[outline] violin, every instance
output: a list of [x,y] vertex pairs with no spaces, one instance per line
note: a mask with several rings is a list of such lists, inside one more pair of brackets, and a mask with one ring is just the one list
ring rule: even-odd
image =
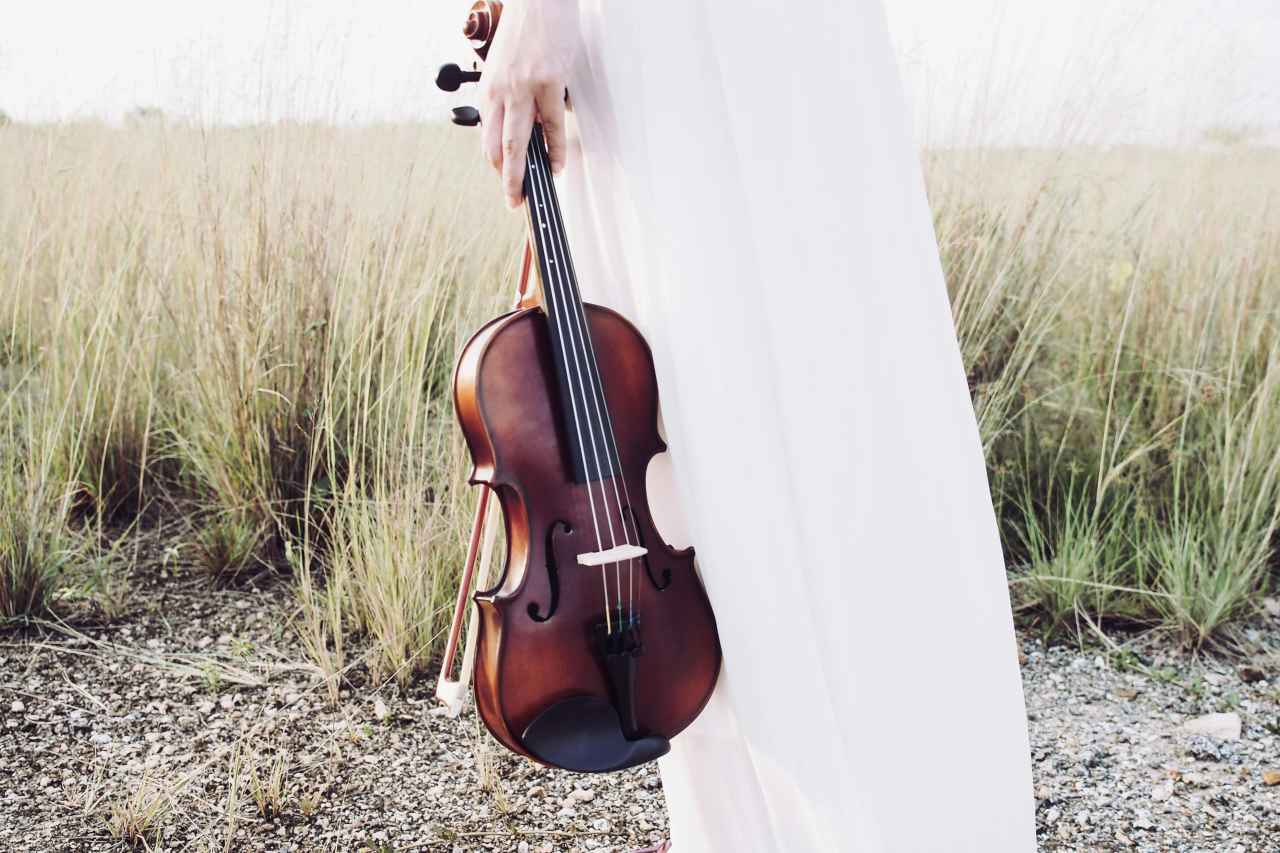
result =
[[[533,125],[523,185],[529,227],[518,308],[483,325],[460,350],[453,385],[456,414],[474,465],[468,482],[483,488],[441,676],[440,698],[457,706],[457,682],[449,682],[490,493],[498,499],[508,550],[497,581],[474,592],[474,631],[468,643],[477,711],[492,735],[509,749],[549,766],[580,772],[615,772],[665,755],[672,739],[695,719],[711,696],[720,669],[721,652],[714,614],[694,564],[694,549],[673,550],[656,530],[647,500],[646,473],[651,458],[667,449],[658,431],[658,390],[651,351],[638,329],[618,312],[582,300],[542,130]],[[482,60],[486,56],[503,9],[497,0],[481,0],[473,4],[464,33]],[[445,65],[436,83],[448,92],[480,79],[480,71]],[[454,123],[473,126],[481,119],[473,107],[455,108]],[[537,296],[526,292],[530,267],[536,271]]]

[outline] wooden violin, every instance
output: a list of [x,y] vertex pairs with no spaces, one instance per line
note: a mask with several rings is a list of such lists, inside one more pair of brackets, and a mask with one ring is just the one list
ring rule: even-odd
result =
[[[656,531],[647,500],[646,472],[651,459],[666,448],[658,432],[658,392],[651,350],[637,329],[617,312],[582,300],[540,125],[533,125],[523,186],[530,231],[523,276],[534,258],[540,299],[486,323],[462,348],[453,381],[456,412],[474,464],[470,482],[484,487],[441,680],[451,669],[489,492],[498,498],[507,540],[507,559],[495,584],[475,592],[474,687],[477,710],[492,734],[509,749],[551,766],[582,772],[616,771],[654,759],[668,751],[669,740],[691,723],[709,699],[720,671],[721,653],[713,612],[695,567],[693,549],[673,550]],[[501,16],[501,4],[483,0],[473,5],[465,33],[483,59]],[[447,91],[479,79],[479,72],[444,66],[436,82]],[[455,123],[475,124],[479,117],[471,107],[454,109]]]

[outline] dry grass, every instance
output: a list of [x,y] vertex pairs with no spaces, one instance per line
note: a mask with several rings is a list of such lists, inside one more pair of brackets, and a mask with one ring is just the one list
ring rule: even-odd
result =
[[175,808],[175,797],[186,784],[174,784],[154,777],[144,772],[138,784],[126,795],[110,803],[105,821],[109,835],[134,849],[152,849],[164,823]]
[[62,582],[63,530],[88,522],[101,527],[182,508],[202,519],[186,549],[212,577],[226,583],[255,568],[300,565],[298,623],[320,668],[333,677],[343,669],[342,636],[366,633],[383,652],[373,658],[374,676],[407,679],[426,664],[431,640],[439,632],[458,548],[454,534],[466,513],[457,473],[462,455],[446,393],[460,337],[495,306],[509,274],[520,222],[491,205],[466,201],[465,187],[480,171],[445,164],[472,163],[469,138],[429,128],[379,128],[353,132],[306,126],[210,131],[143,126],[114,130],[93,124],[6,128],[0,178],[10,190],[0,200],[0,313],[4,420],[13,443],[40,447],[40,467],[20,460],[30,452],[6,452],[0,479],[0,616],[39,611]]
[[1018,593],[1053,625],[1072,622],[1081,614],[1164,624],[1193,645],[1204,643],[1252,607],[1275,565],[1280,503],[1280,226],[1280,156],[1275,151],[1241,149],[1213,151],[1011,152],[934,157],[930,186],[959,329],[1004,524],[1007,553],[1019,571]]
[[256,806],[259,816],[267,820],[273,820],[283,813],[285,806],[288,766],[285,754],[277,752],[264,767],[260,761],[250,762],[248,768],[248,778],[250,793]]
[[[75,124],[0,130],[0,379],[0,617],[38,611],[64,585],[77,537],[187,512],[202,520],[185,551],[222,583],[262,566],[293,570],[298,593],[294,623],[332,696],[352,666],[349,638],[363,636],[370,677],[406,681],[423,669],[444,622],[472,498],[461,484],[465,461],[447,395],[453,359],[466,333],[499,307],[511,274],[521,222],[502,213],[467,135],[449,128],[280,126],[235,129]],[[1274,566],[1280,478],[1279,222],[1280,154],[1236,148],[1176,153],[1141,150],[938,152],[926,157],[931,201],[1020,605],[1054,625],[1070,624],[1081,614],[1167,625],[1195,645],[1217,636],[1252,606]]]

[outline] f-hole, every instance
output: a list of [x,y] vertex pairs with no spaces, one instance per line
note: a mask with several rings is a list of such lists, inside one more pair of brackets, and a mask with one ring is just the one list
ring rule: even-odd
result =
[[[669,587],[672,579],[672,574],[669,568],[663,569],[661,573],[661,582],[655,577],[650,560],[650,556],[647,552],[642,558],[646,574],[657,591],[662,591]],[[644,539],[630,506],[628,504],[622,511],[625,523],[629,523],[632,530],[636,536],[639,546],[648,550],[648,546]]]
[[527,608],[528,615],[536,622],[545,622],[553,616],[558,606],[559,595],[558,567],[556,562],[555,537],[558,528],[563,527],[564,534],[570,534],[574,531],[568,522],[558,520],[549,527],[546,534],[545,548],[550,600],[546,615],[540,615],[540,606],[536,603],[530,603]]

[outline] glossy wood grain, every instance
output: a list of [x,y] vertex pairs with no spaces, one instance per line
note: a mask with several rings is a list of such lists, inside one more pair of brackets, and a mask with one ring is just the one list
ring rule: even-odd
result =
[[[455,407],[474,462],[472,481],[495,489],[503,513],[509,550],[499,583],[474,595],[482,616],[474,686],[478,709],[487,726],[508,748],[529,755],[519,737],[534,717],[557,701],[584,694],[609,699],[602,663],[591,632],[604,618],[601,570],[576,566],[576,555],[611,545],[596,539],[589,503],[594,496],[598,520],[603,521],[602,491],[609,490],[608,515],[620,533],[623,522],[610,483],[574,483],[569,469],[566,434],[557,402],[545,314],[535,307],[499,317],[478,331],[462,351],[455,378]],[[720,668],[720,650],[713,613],[694,567],[692,549],[673,550],[654,527],[647,500],[645,477],[650,459],[665,448],[657,431],[658,396],[651,355],[638,331],[620,315],[600,306],[585,306],[635,523],[648,551],[648,572],[639,560],[621,570],[624,593],[633,589],[645,647],[637,675],[639,724],[645,732],[671,738],[693,721],[710,696]],[[558,565],[558,601],[552,617],[538,622],[529,609],[544,616],[554,596],[547,568],[549,556]],[[661,579],[669,572],[670,582],[660,591],[649,576]]]

